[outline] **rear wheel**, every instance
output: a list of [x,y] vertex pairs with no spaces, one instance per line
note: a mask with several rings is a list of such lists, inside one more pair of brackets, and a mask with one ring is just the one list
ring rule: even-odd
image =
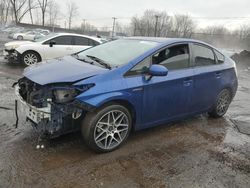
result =
[[82,134],[87,146],[95,151],[100,152],[108,152],[112,151],[116,149],[125,142],[131,130],[132,122],[131,116],[128,110],[124,107],[120,105],[116,104],[111,104],[100,109],[95,112],[91,112],[87,114],[83,121],[82,126]]
[[23,36],[18,36],[17,39],[19,40],[23,40]]
[[41,59],[38,53],[31,51],[27,51],[29,52],[25,52],[22,56],[22,63],[27,66],[33,65],[41,61]]
[[223,89],[225,90],[222,90],[219,94],[217,98],[216,104],[213,110],[210,112],[209,113],[210,116],[216,118],[222,117],[227,111],[232,99],[231,94],[231,92],[227,89]]

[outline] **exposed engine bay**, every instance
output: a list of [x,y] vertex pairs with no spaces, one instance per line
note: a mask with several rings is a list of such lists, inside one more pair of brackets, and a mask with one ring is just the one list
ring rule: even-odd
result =
[[54,138],[67,133],[76,131],[80,129],[80,123],[86,112],[91,110],[91,107],[82,103],[81,103],[74,98],[83,91],[79,88],[72,87],[72,84],[66,83],[61,83],[44,85],[40,85],[30,80],[25,77],[23,77],[16,83],[15,87],[18,98],[20,104],[25,111],[26,115],[26,121],[31,122],[32,126],[36,128],[41,134]]

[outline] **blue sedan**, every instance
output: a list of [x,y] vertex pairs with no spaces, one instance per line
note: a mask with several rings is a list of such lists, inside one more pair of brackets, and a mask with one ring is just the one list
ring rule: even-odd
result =
[[93,47],[73,55],[48,61],[25,69],[23,76],[16,85],[16,93],[20,100],[20,105],[24,106],[27,119],[34,127],[38,128],[42,134],[53,138],[73,131],[80,130],[87,145],[92,149],[98,152],[108,152],[116,149],[124,143],[132,130],[139,130],[183,119],[199,114],[206,113],[215,118],[222,117],[226,112],[237,90],[238,83],[235,62],[217,49],[208,44],[197,40],[185,39],[133,37],[114,41]]

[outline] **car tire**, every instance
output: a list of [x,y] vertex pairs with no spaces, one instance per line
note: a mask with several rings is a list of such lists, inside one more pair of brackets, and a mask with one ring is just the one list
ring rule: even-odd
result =
[[41,61],[41,57],[40,56],[37,52],[31,51],[26,51],[28,52],[24,52],[21,59],[22,63],[26,66],[34,65],[35,64]]
[[18,37],[17,35],[17,40],[23,40],[23,36],[19,35]]
[[219,118],[223,116],[224,116],[228,109],[231,102],[232,98],[231,92],[227,89],[223,89],[218,95],[216,101],[216,103],[211,112],[209,112],[209,115],[214,118]]
[[99,153],[103,153],[110,152],[120,147],[127,139],[131,130],[132,124],[132,120],[131,115],[128,109],[121,105],[112,103],[101,108],[96,110],[97,111],[87,113],[82,123],[81,129],[83,138],[87,146],[94,151]]

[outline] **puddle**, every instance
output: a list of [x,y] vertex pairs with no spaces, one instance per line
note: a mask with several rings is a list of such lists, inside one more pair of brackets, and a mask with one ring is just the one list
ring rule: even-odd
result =
[[250,136],[250,116],[238,116],[234,118],[229,119],[231,120],[231,121],[236,127],[240,133],[245,134]]

